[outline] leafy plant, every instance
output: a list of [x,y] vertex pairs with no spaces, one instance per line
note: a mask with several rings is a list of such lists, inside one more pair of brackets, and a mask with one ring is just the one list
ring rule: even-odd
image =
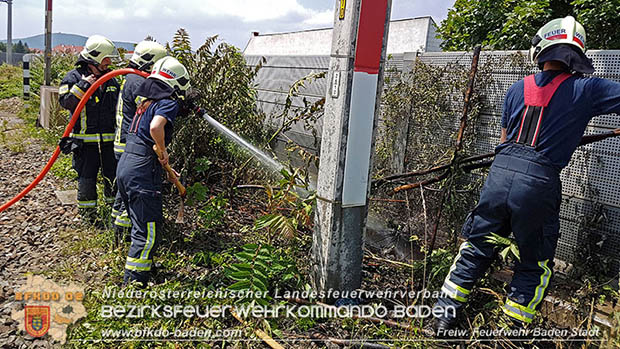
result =
[[206,157],[201,157],[196,160],[196,165],[194,170],[198,173],[206,173],[210,168],[213,162]]
[[[239,49],[225,43],[216,44],[217,36],[208,38],[200,48],[193,53],[189,34],[183,29],[179,29],[175,35],[172,44],[168,46],[172,54],[189,69],[191,88],[196,91],[198,96],[196,103],[215,119],[254,144],[264,144],[263,120],[264,115],[255,111],[256,92],[253,86],[253,81],[259,68],[249,68],[246,64],[243,56]],[[208,169],[204,160],[206,156],[211,163],[225,162],[230,163],[236,160],[220,137],[202,117],[195,115],[177,118],[175,125],[175,136],[170,148],[173,161],[190,182],[205,174]],[[203,171],[194,171],[198,168]]]
[[518,247],[516,241],[510,238],[501,236],[492,232],[491,231],[491,236],[487,237],[486,241],[492,244],[496,245],[501,248],[503,248],[499,253],[503,260],[507,261],[509,254],[517,260],[520,260],[520,256]]
[[198,216],[200,220],[200,226],[205,229],[210,229],[214,226],[218,225],[222,223],[222,219],[225,215],[226,211],[226,207],[229,201],[221,195],[217,195],[212,197],[208,199],[201,209],[198,210]]
[[52,165],[51,170],[52,174],[58,178],[71,179],[77,179],[77,172],[73,169],[72,164],[72,160],[70,156],[63,155]]
[[242,250],[234,255],[239,261],[224,268],[226,276],[235,281],[228,289],[237,291],[244,290],[248,290],[262,293],[266,297],[258,298],[247,298],[240,301],[244,302],[249,302],[253,300],[264,305],[272,298],[267,293],[271,287],[278,285],[282,286],[292,282],[300,282],[300,275],[294,262],[286,257],[281,251],[269,245],[255,244],[247,244],[242,246]]
[[204,186],[201,182],[197,182],[186,188],[187,192],[187,199],[186,203],[191,206],[198,202],[198,203],[206,201],[209,190],[208,187]]
[[275,189],[268,185],[264,188],[267,195],[267,210],[269,213],[264,215],[255,221],[254,228],[258,230],[266,229],[269,243],[275,236],[282,236],[288,239],[292,239],[302,227],[309,227],[311,223],[312,211],[313,206],[316,199],[316,194],[311,194],[303,198],[301,198],[299,192],[307,192],[307,185],[302,182],[300,177],[301,169],[296,169],[291,173],[284,168],[281,172],[283,177],[279,182],[280,187]]

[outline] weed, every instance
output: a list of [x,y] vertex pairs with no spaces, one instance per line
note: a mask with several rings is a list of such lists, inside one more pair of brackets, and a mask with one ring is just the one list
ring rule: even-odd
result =
[[307,197],[301,198],[298,192],[307,192],[308,187],[302,180],[299,169],[296,169],[291,173],[284,168],[281,172],[283,177],[279,182],[279,188],[275,189],[268,185],[264,187],[267,195],[267,209],[269,213],[257,219],[254,225],[255,230],[267,229],[267,241],[270,242],[276,237],[281,236],[290,240],[294,238],[300,228],[306,229],[310,228],[314,202],[316,199],[316,195],[309,192]]
[[228,200],[221,195],[214,196],[208,199],[201,209],[198,212],[198,216],[200,220],[200,226],[207,230],[222,223],[222,219],[226,212],[226,208]]
[[228,289],[237,291],[246,290],[254,292],[254,296],[263,295],[263,297],[253,297],[247,298],[240,300],[246,302],[255,301],[261,304],[266,305],[271,298],[267,292],[278,286],[282,287],[291,285],[299,286],[301,279],[295,263],[281,252],[282,251],[268,245],[250,244],[242,245],[242,251],[235,254],[238,262],[225,267],[225,274],[231,279],[235,281]]
[[73,169],[72,164],[72,157],[68,156],[62,154],[52,166],[50,170],[52,174],[58,178],[63,179],[67,179],[72,180],[77,179],[77,172]]
[[507,237],[503,237],[491,232],[491,235],[487,237],[486,241],[499,247],[503,249],[498,253],[506,263],[509,258],[509,252],[511,257],[519,261],[520,259],[520,255],[519,251],[518,246],[515,240]]

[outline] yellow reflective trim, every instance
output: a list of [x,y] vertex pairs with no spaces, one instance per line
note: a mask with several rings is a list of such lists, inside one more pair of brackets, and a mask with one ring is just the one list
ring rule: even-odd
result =
[[536,314],[536,311],[522,305],[515,302],[510,299],[507,299],[506,301],[506,305],[508,305],[518,309],[524,312],[529,314],[534,315]]
[[97,141],[99,140],[99,136],[96,134],[89,134],[75,133],[71,133],[70,136],[71,137],[85,141]]
[[151,259],[143,259],[133,258],[128,256],[126,259],[126,261],[130,262],[135,263],[149,264],[153,262],[152,261]]
[[109,86],[106,88],[106,92],[113,92],[117,91],[117,87],[115,86]]
[[151,267],[139,267],[127,264],[125,265],[125,269],[136,271],[150,271],[151,269]]
[[531,323],[532,321],[532,319],[530,319],[512,311],[511,311],[504,307],[505,308],[502,308],[504,313],[509,316],[526,323]]
[[81,131],[84,132],[86,131],[87,127],[87,122],[86,107],[84,107],[81,112],[80,116],[81,122]]
[[148,222],[147,225],[147,229],[148,233],[147,240],[145,244],[145,246],[141,255],[141,258],[145,259],[148,257],[151,250],[154,244],[155,240],[155,222]]
[[71,93],[77,98],[81,100],[83,97],[85,93],[84,91],[80,89],[77,85],[73,85],[69,91]]
[[527,323],[531,323],[536,312],[531,312],[531,310],[509,299],[507,299],[506,303],[502,309],[505,314],[516,319]]
[[[75,133],[71,133],[70,136],[71,137],[82,140],[85,142],[99,142],[100,138],[100,134],[93,134]],[[114,134],[108,133],[104,134],[101,134],[101,140],[105,142],[108,142],[113,140],[114,136]]]
[[114,151],[118,153],[123,153],[125,150],[126,145],[125,143],[115,142],[114,145]]
[[446,285],[443,285],[441,289],[441,292],[456,300],[464,303],[468,301],[467,300],[465,297],[459,295],[458,292],[459,291],[453,291],[449,289],[448,289]]
[[89,201],[78,201],[78,207],[82,208],[91,207],[96,207],[97,205],[97,204],[96,200],[91,200]]
[[125,268],[130,270],[143,271],[147,271],[151,270],[152,262],[152,260],[146,259],[139,259],[133,258],[128,256],[126,260]]
[[[124,117],[123,114],[123,110],[124,102],[121,94],[118,99],[116,110],[116,129],[115,142],[119,142],[120,143],[122,127],[122,122]],[[123,91],[126,81],[125,79],[121,84],[120,90]]]
[[115,217],[115,224],[123,226],[131,226],[131,221],[130,219],[126,219],[121,216],[122,215],[119,215]]
[[470,291],[458,285],[450,280],[445,280],[445,283],[449,285],[456,290],[460,291],[461,292],[466,295],[470,295]]
[[543,298],[544,293],[549,283],[550,277],[552,273],[551,269],[547,266],[549,259],[543,261],[539,261],[538,264],[543,270],[543,272],[540,277],[540,281],[538,286],[536,287],[535,294],[533,298],[528,305],[528,308],[535,310],[537,306]]
[[66,85],[61,85],[59,88],[59,95],[63,95],[69,92],[69,88],[68,85],[64,84]]
[[461,256],[462,249],[463,250],[467,248],[472,246],[471,245],[468,241],[462,243],[459,249],[459,251],[456,257],[455,258],[453,263],[445,279],[445,280],[449,281],[451,273],[456,269],[456,265]]

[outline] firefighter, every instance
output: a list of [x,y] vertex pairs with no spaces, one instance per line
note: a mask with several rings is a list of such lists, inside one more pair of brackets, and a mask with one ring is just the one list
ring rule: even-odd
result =
[[516,263],[507,299],[503,307],[511,326],[521,328],[531,323],[547,292],[553,272],[554,258],[559,232],[559,213],[562,193],[559,172],[566,166],[579,143],[589,122],[594,116],[620,112],[620,84],[605,79],[582,76],[595,72],[591,60],[586,57],[586,33],[582,25],[569,16],[550,21],[539,30],[532,40],[530,58],[542,71],[517,82],[509,88],[505,98],[501,120],[501,140],[495,151],[496,156],[480,195],[478,204],[466,219],[462,231],[465,238],[443,284],[441,297],[436,304],[436,311],[443,314],[437,317],[435,324],[436,336],[456,325],[455,308],[457,315],[466,302],[477,279],[483,276],[497,253],[497,246],[487,240],[492,233],[506,237],[513,232],[521,256]]
[[[153,261],[153,256],[161,240],[163,216],[162,211],[162,166],[167,164],[169,157],[165,147],[171,142],[173,125],[190,84],[187,69],[173,57],[164,57],[154,64],[151,74],[141,85],[137,93],[145,98],[139,105],[128,130],[125,150],[121,156],[117,169],[118,189],[131,221],[131,243],[125,266],[124,283],[136,281],[145,286],[150,277]],[[153,149],[154,144],[162,153],[162,158],[158,158]]]
[[[122,83],[120,89],[120,94],[116,110],[116,131],[114,143],[114,150],[117,161],[120,160],[121,154],[124,152],[127,132],[141,98],[137,94],[138,88],[145,78],[136,74],[128,74]],[[155,62],[167,55],[166,49],[160,44],[153,41],[149,41],[145,40],[136,45],[134,52],[130,60],[128,67],[140,70],[145,72],[149,72]],[[114,221],[116,242],[123,236],[127,237],[127,231],[131,226],[131,222],[124,206],[119,192],[117,191],[116,196],[112,210],[112,217]]]
[[[73,152],[73,159],[72,164],[78,175],[78,206],[81,215],[85,222],[99,225],[103,222],[97,219],[97,194],[96,185],[98,172],[101,167],[104,183],[104,198],[106,203],[111,205],[114,200],[113,184],[115,179],[116,165],[113,148],[115,125],[114,115],[119,93],[119,86],[115,80],[111,79],[99,87],[88,100],[77,121],[69,138],[61,140],[61,146],[65,152]],[[59,100],[61,105],[72,113],[90,86],[100,77],[107,72],[112,58],[119,57],[113,41],[99,35],[89,37],[76,63],[76,68],[68,72],[62,81],[59,88]]]

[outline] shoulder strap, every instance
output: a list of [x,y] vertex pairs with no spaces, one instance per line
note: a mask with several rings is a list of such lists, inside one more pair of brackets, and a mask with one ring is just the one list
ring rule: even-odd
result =
[[551,99],[561,84],[573,75],[566,73],[562,73],[554,78],[550,83],[542,87],[537,86],[535,80],[535,75],[527,76],[524,80],[524,95],[525,105],[530,106],[534,106],[547,107]]
[[554,78],[550,83],[542,87],[537,86],[535,80],[535,75],[527,76],[524,80],[524,102],[525,106],[521,120],[518,134],[515,143],[536,147],[538,138],[541,130],[543,115],[545,107],[547,107],[551,99],[561,84],[573,75],[566,73],[562,73]]

